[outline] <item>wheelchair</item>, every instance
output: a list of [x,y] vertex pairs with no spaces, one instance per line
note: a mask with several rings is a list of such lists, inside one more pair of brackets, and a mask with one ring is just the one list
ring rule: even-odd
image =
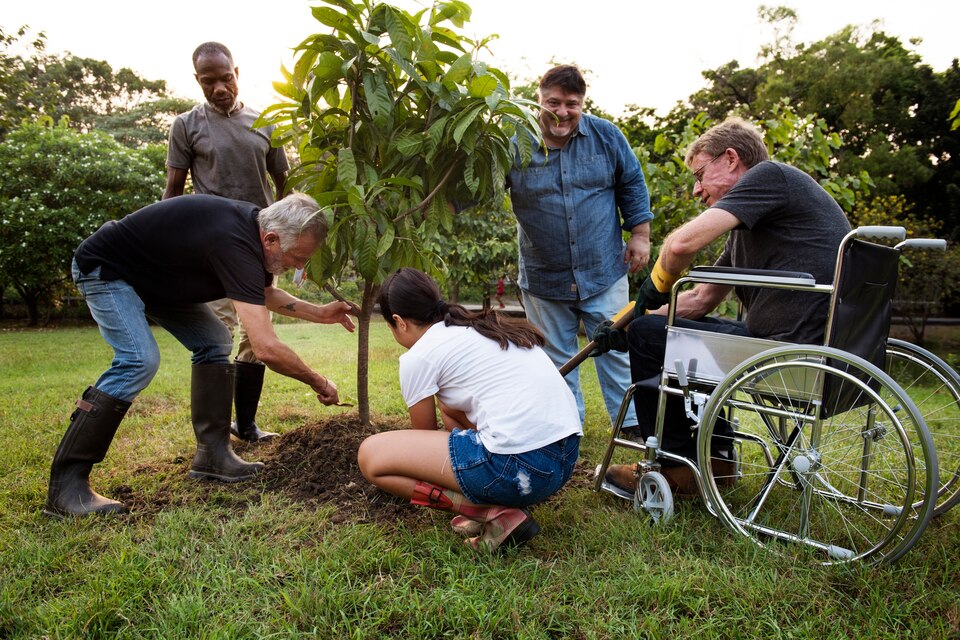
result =
[[[661,524],[674,516],[673,493],[661,466],[686,466],[708,511],[733,531],[767,550],[798,555],[813,563],[828,565],[854,562],[893,563],[914,546],[932,517],[960,501],[957,454],[950,453],[950,472],[940,476],[935,438],[954,445],[960,413],[960,378],[946,363],[927,351],[903,341],[887,339],[901,251],[909,247],[944,248],[940,240],[907,240],[904,228],[872,226],[851,230],[839,247],[833,284],[819,284],[807,273],[695,267],[674,285],[666,325],[666,352],[660,376],[634,383],[627,389],[606,450],[596,472],[595,489],[632,501],[635,508]],[[738,287],[758,287],[831,296],[823,345],[793,344],[675,326],[675,298],[685,285],[702,282]],[[655,434],[641,443],[622,437],[623,421],[639,387],[658,393]],[[667,403],[682,403],[696,438],[696,460],[663,450]],[[642,454],[636,466],[637,488],[632,494],[604,480],[616,449]],[[937,426],[933,437],[926,420]]]

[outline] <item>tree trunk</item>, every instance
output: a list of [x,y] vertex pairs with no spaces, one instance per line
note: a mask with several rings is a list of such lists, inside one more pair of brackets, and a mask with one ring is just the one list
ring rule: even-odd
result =
[[369,341],[370,323],[375,301],[379,292],[379,286],[365,281],[361,303],[361,307],[358,317],[358,349],[357,372],[358,412],[361,424],[367,427],[370,423],[369,378]]
[[36,290],[14,284],[14,288],[19,294],[26,307],[28,318],[28,326],[33,327],[38,326],[39,316],[39,311],[38,313],[40,295]]

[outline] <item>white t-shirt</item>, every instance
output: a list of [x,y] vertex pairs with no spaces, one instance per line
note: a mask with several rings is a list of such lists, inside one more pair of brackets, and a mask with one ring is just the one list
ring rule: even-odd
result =
[[573,434],[583,435],[575,399],[559,371],[541,348],[524,349],[512,344],[504,351],[496,341],[486,338],[470,327],[448,326],[440,322],[431,326],[399,361],[400,390],[408,407],[434,394],[448,407],[462,411],[477,429],[481,442],[488,451],[501,454],[514,454],[534,450]]

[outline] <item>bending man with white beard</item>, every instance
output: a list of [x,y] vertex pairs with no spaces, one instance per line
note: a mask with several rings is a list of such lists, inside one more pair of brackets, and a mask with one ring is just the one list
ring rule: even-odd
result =
[[[627,273],[639,272],[649,261],[651,209],[642,169],[626,138],[613,123],[582,113],[586,89],[584,78],[576,66],[563,65],[550,69],[540,80],[537,95],[541,110],[539,119],[545,147],[534,146],[531,163],[521,169],[518,139],[514,139],[518,155],[507,181],[518,226],[519,252],[519,284],[527,319],[544,333],[547,343],[544,349],[558,367],[577,353],[580,322],[591,336],[596,327],[613,316],[630,301]],[[611,423],[615,418],[631,376],[627,354],[613,352],[595,360],[599,381]],[[586,415],[576,369],[565,377],[577,401],[581,423]],[[637,425],[633,408],[623,424]],[[625,244],[624,232],[631,233]]]
[[151,382],[159,367],[159,350],[148,320],[168,331],[192,353],[191,417],[198,445],[189,476],[231,482],[253,478],[264,466],[260,462],[249,463],[236,456],[229,443],[235,369],[229,358],[233,346],[230,332],[205,303],[228,297],[237,309],[257,358],[273,370],[309,385],[321,403],[329,405],[339,401],[336,383],[310,368],[274,334],[268,311],[324,324],[341,323],[349,332],[354,330],[347,303],[335,302],[323,306],[307,303],[273,286],[273,277],[291,268],[302,268],[325,239],[326,223],[314,199],[302,194],[293,194],[263,209],[247,202],[206,195],[185,196],[158,202],[103,226],[79,245],[73,260],[72,275],[107,343],[115,350],[112,364],[81,397],[53,461],[45,513],[57,516],[124,511],[124,505],[93,492],[87,479],[93,465],[102,461],[123,418],[136,396]]

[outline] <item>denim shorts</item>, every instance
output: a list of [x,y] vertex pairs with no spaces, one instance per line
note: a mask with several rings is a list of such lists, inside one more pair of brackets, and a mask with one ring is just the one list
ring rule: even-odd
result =
[[477,431],[472,429],[454,429],[449,438],[449,452],[454,473],[461,492],[467,499],[476,504],[488,504],[515,507],[526,507],[543,501],[562,487],[571,475],[579,454],[580,435],[572,435],[535,450],[517,454],[498,454],[487,451],[481,442]]

